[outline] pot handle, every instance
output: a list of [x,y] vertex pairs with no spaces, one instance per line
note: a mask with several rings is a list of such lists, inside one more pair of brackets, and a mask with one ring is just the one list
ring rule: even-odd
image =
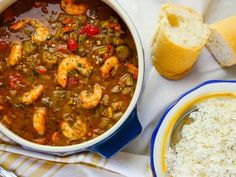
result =
[[135,108],[127,119],[121,126],[118,130],[117,130],[111,135],[107,138],[101,142],[100,142],[89,148],[88,147],[88,151],[91,151],[99,154],[105,158],[109,158],[115,155],[120,151],[126,146],[135,138],[141,133],[142,129],[142,128],[137,116],[137,108]]

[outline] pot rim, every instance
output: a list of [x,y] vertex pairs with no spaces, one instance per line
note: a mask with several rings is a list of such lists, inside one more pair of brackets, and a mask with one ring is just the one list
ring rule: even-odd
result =
[[[137,83],[134,94],[130,103],[128,107],[123,115],[117,123],[104,133],[95,138],[85,142],[78,144],[66,146],[57,146],[43,145],[37,144],[22,138],[14,133],[3,125],[4,124],[0,123],[0,129],[2,133],[15,142],[27,148],[38,151],[42,152],[51,153],[63,153],[71,151],[86,150],[87,148],[92,146],[106,139],[107,138],[121,127],[122,125],[129,116],[135,107],[140,97],[143,85],[144,75],[144,53],[140,37],[136,28],[133,22],[128,14],[116,0],[111,1],[109,0],[101,0],[102,2],[106,4],[116,12],[126,25],[129,30],[130,31],[136,46],[137,53],[138,59],[138,67],[139,69],[138,74],[138,78]],[[12,0],[12,4],[16,1]]]

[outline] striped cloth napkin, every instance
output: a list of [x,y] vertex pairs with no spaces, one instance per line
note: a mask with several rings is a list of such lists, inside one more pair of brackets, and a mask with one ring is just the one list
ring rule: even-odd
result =
[[129,154],[131,153],[122,152],[113,158],[108,160],[101,157],[95,154],[91,153],[81,153],[65,157],[60,157],[52,155],[47,155],[35,152],[29,151],[24,149],[20,146],[16,144],[11,140],[0,133],[0,165],[6,169],[13,172],[19,176],[26,177],[26,176],[35,177],[64,177],[68,176],[79,177],[87,177],[85,176],[94,177],[102,177],[107,176],[112,177],[137,176],[135,177],[147,176],[151,175],[149,164],[149,158],[148,156]]

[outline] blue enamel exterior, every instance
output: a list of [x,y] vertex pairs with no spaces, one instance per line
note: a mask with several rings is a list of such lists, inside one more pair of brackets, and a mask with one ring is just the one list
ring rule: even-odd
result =
[[162,123],[166,116],[173,107],[183,98],[192,92],[206,85],[218,83],[236,83],[236,80],[210,80],[205,82],[204,82],[201,84],[188,91],[183,94],[167,108],[162,115],[160,119],[160,120],[155,128],[151,138],[150,147],[150,163],[153,174],[154,177],[158,177],[157,176],[154,165],[154,145],[157,134]]
[[137,116],[137,109],[135,108],[131,114],[119,129],[110,136],[107,138],[91,147],[88,148],[89,151],[95,152],[106,158],[109,158],[113,156],[123,149],[126,146],[135,138],[141,133],[142,129],[142,128]]

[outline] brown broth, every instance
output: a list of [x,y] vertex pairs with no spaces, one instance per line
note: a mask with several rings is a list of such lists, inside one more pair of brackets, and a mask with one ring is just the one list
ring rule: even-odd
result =
[[[133,95],[135,88],[137,79],[127,67],[127,64],[133,64],[136,68],[138,63],[136,49],[131,34],[125,25],[114,11],[102,2],[95,0],[75,1],[78,3],[84,3],[88,4],[88,9],[86,15],[76,16],[69,15],[61,9],[59,0],[51,0],[40,8],[35,8],[35,0],[20,0],[11,6],[0,15],[0,120],[11,130],[18,135],[30,141],[41,144],[54,145],[64,145],[77,144],[94,138],[100,135],[112,127],[119,119],[128,107]],[[68,72],[68,79],[67,86],[64,88],[58,83],[57,78],[59,65],[65,59],[65,55],[68,56],[75,55],[81,57],[85,57],[89,63],[93,66],[93,71],[88,77],[83,75],[75,69]],[[31,26],[27,25],[19,31],[9,30],[11,25],[25,18],[30,18],[38,20],[50,30],[50,37],[38,45],[34,43],[31,36],[36,30]],[[99,84],[102,88],[102,97],[98,104],[92,108],[88,109],[82,107],[79,95],[82,91],[87,90],[92,94],[93,88],[95,84]],[[22,56],[19,63],[11,67],[7,63],[14,41],[19,41],[23,48]],[[38,85],[44,85],[44,92],[34,101],[28,106],[21,101],[22,95]],[[106,60],[112,56],[116,56],[120,62],[117,70],[111,70],[109,77],[105,78],[101,77],[101,68]],[[47,114],[43,117],[45,121],[45,130],[43,134],[40,134],[33,125],[33,117],[38,108],[44,108]],[[75,134],[83,134],[83,136],[75,138],[72,140],[66,136],[62,129],[62,122],[66,122],[72,127]],[[92,36],[88,36],[85,34],[78,34],[87,24],[91,24],[100,30],[99,34]],[[62,20],[72,19],[72,31],[62,33],[59,37],[56,37],[59,28],[64,29],[71,26],[67,23],[63,24]],[[75,51],[71,51],[68,47],[68,39],[72,39],[79,43]],[[73,127],[78,119],[85,125],[85,130]],[[121,84],[119,81],[125,74],[130,80]],[[111,90],[115,87],[119,87],[120,91],[114,94]],[[99,53],[99,46],[106,49],[105,53]],[[102,25],[105,21],[110,25],[103,27]],[[48,60],[55,59],[55,63],[51,64]],[[121,54],[117,52],[119,47],[122,49]],[[104,102],[105,97],[109,97],[109,101]],[[42,4],[43,1],[37,1]]]

